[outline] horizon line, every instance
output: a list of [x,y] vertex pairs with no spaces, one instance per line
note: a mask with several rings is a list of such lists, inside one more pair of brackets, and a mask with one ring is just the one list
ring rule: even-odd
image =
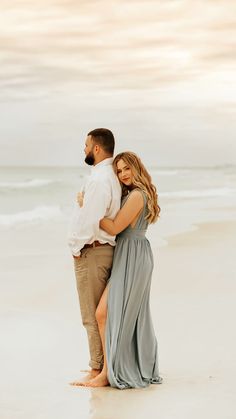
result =
[[[146,166],[150,169],[188,169],[202,169],[206,168],[207,169],[211,168],[211,169],[231,167],[235,167],[236,163],[221,163],[223,164],[205,165],[181,165],[177,166],[173,165],[160,165],[156,166],[152,165],[148,165]],[[44,169],[42,168],[48,169],[52,168],[53,169],[59,168],[70,169],[82,169],[86,167],[89,168],[89,166],[85,165],[80,165],[76,166],[72,165],[0,165],[0,169],[15,168],[27,168],[31,169],[35,168]]]

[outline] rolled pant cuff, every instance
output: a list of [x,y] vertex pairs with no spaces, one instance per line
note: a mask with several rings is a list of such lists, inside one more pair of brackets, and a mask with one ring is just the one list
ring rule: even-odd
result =
[[89,365],[92,369],[101,370],[102,370],[103,366],[103,364],[99,364],[98,362],[90,361]]

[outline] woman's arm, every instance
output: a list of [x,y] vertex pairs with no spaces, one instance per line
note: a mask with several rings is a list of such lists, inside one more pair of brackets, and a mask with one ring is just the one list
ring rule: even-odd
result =
[[144,200],[141,192],[136,190],[131,193],[123,207],[119,211],[116,216],[114,220],[107,218],[103,218],[100,222],[100,228],[104,230],[108,233],[112,235],[116,235],[125,229],[129,225],[130,225],[142,209],[144,205]]

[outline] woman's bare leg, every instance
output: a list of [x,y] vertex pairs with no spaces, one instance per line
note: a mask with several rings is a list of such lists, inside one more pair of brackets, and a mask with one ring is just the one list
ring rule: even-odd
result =
[[84,384],[85,386],[98,387],[108,386],[109,382],[107,376],[107,363],[105,345],[105,332],[107,313],[107,308],[108,288],[109,284],[105,289],[103,293],[96,311],[96,317],[98,324],[99,331],[102,343],[104,358],[104,363],[102,371],[96,377]]

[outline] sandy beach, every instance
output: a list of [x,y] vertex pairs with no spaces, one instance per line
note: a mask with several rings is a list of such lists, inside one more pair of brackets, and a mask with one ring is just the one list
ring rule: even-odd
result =
[[94,389],[72,387],[67,383],[82,376],[81,369],[87,368],[88,357],[86,336],[81,323],[71,258],[64,244],[66,229],[52,224],[51,228],[35,227],[1,235],[1,244],[4,248],[4,253],[1,257],[1,265],[4,278],[1,287],[1,327],[2,335],[0,351],[1,369],[0,399],[1,403],[1,419],[50,419],[54,418],[128,419],[132,416],[138,418],[155,417],[180,419],[195,418],[234,419],[236,415],[234,387],[236,340],[233,322],[235,315],[235,276],[234,257],[236,221],[225,221],[199,224],[191,231],[169,237],[165,246],[154,246],[155,264],[151,295],[151,306],[154,324],[159,344],[160,373],[164,380],[162,385],[153,385],[143,390],[118,390],[110,388]]

